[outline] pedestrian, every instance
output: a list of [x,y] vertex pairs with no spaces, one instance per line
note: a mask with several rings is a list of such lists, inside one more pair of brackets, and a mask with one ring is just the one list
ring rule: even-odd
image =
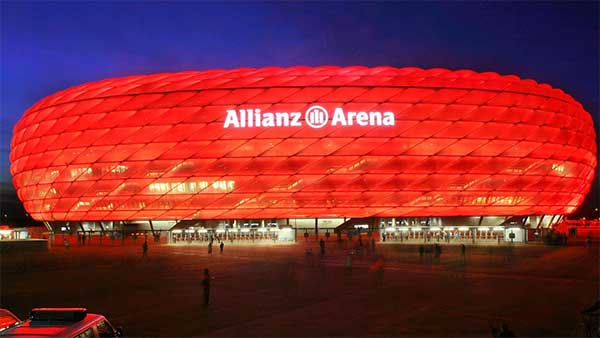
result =
[[319,242],[320,249],[320,253],[321,257],[324,257],[325,253],[325,242],[322,238]]
[[359,233],[358,239],[358,243],[361,248],[363,247],[362,237]]
[[583,321],[585,332],[585,337],[600,337],[600,329],[598,325],[598,318],[600,315],[600,298],[596,302],[589,307],[580,312],[583,317]]
[[419,257],[421,261],[423,258],[424,253],[425,249],[424,251],[424,247],[425,246],[421,245],[419,247]]
[[306,261],[307,264],[311,266],[315,265],[314,264],[312,248],[308,248],[305,253]]
[[494,326],[490,326],[491,332],[491,334],[492,338],[498,338],[499,334],[499,332],[498,328]]
[[210,277],[208,268],[204,268],[204,278],[202,279],[203,297],[203,304],[206,308],[209,304],[210,296]]
[[64,245],[67,250],[69,250],[70,245],[68,240],[66,239],[64,239]]
[[212,254],[212,241],[209,241],[208,248],[208,253],[211,254]]
[[498,335],[498,337],[507,337],[511,338],[516,337],[515,333],[511,331],[506,323],[503,323],[500,331]]
[[463,244],[461,244],[461,255],[463,263],[463,264],[466,263],[466,246]]
[[224,243],[225,242],[221,241],[219,246],[220,250],[221,255],[223,252],[224,247]]
[[382,263],[378,268],[376,272],[376,285],[377,287],[381,287],[382,285],[384,273],[384,264]]
[[308,232],[306,231],[305,230],[304,235],[305,240],[308,240],[309,236]]
[[146,240],[145,240],[142,246],[143,253],[143,257],[146,258],[147,256],[148,248],[148,244]]
[[384,231],[382,234],[382,241],[385,242],[386,240],[386,235]]

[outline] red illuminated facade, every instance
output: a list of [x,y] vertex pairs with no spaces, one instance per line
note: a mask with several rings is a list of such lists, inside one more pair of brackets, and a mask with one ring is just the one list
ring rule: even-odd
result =
[[14,129],[11,153],[11,170],[19,196],[31,216],[38,220],[101,220],[359,217],[568,214],[574,211],[589,190],[597,163],[595,133],[590,115],[572,97],[548,85],[512,76],[461,70],[377,67],[301,67],[281,68],[269,67],[154,74],[104,80],[70,88],[46,97],[27,110]]

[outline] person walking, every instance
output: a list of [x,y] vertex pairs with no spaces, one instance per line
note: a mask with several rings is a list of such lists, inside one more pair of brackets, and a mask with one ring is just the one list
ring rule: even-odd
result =
[[596,302],[589,307],[580,312],[583,317],[583,323],[586,337],[600,337],[600,327],[598,322],[598,318],[600,315],[600,298]]
[[348,252],[347,254],[346,261],[346,265],[345,265],[347,269],[351,269],[352,267],[352,252]]
[[213,240],[209,241],[208,248],[208,254],[212,254],[212,241]]
[[375,284],[378,288],[382,286],[384,271],[385,261],[382,255],[376,260]]
[[373,237],[371,240],[371,249],[372,255],[375,255],[375,244],[376,246],[375,240]]
[[222,254],[224,249],[224,243],[225,242],[221,241],[219,247],[221,255]]
[[202,280],[203,296],[203,304],[205,308],[209,305],[210,295],[210,285],[211,281],[210,280],[210,276],[208,268],[204,268],[204,276]]
[[142,243],[143,258],[147,258],[148,246],[148,244],[146,240],[145,240],[143,244]]
[[466,246],[463,244],[461,244],[461,255],[463,263],[464,265],[466,262]]
[[325,254],[325,242],[322,238],[319,242],[320,250],[320,254],[321,258],[323,258]]
[[441,256],[441,253],[442,249],[440,245],[436,243],[434,245],[434,253],[436,260],[439,260]]
[[516,337],[515,333],[511,330],[509,328],[507,324],[505,323],[503,323],[500,331],[498,335],[498,337],[505,337],[512,338]]

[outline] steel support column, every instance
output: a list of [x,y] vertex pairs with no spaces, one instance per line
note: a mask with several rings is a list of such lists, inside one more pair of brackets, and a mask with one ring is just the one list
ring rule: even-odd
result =
[[542,215],[540,218],[536,227],[536,230],[540,228],[541,225],[543,220],[546,215]]
[[553,225],[554,219],[555,219],[557,215],[555,215],[557,214],[553,215],[549,223],[549,226],[547,227],[551,228]]

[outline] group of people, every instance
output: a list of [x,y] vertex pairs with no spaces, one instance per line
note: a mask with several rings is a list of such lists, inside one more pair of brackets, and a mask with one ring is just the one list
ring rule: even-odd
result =
[[491,330],[492,338],[498,338],[505,337],[509,338],[512,337],[516,337],[515,333],[511,330],[509,328],[507,324],[506,323],[502,323],[501,327],[499,329],[493,326],[491,326]]
[[433,244],[433,246],[428,246],[420,245],[419,248],[419,254],[421,258],[426,254],[428,255],[433,254],[435,258],[440,258],[442,253],[442,249],[441,245],[437,244]]
[[[83,245],[85,246],[86,239],[86,235],[84,234],[77,234],[77,241],[79,246]],[[70,244],[68,240],[68,239],[64,238],[63,243],[65,247],[68,250],[70,248]]]
[[86,239],[86,235],[84,234],[78,234],[78,244],[81,245],[85,245]]
[[[212,254],[212,252],[213,240],[211,239],[208,244],[208,253],[211,254]],[[224,249],[224,242],[221,240],[219,240],[219,247],[220,253],[223,253]]]

